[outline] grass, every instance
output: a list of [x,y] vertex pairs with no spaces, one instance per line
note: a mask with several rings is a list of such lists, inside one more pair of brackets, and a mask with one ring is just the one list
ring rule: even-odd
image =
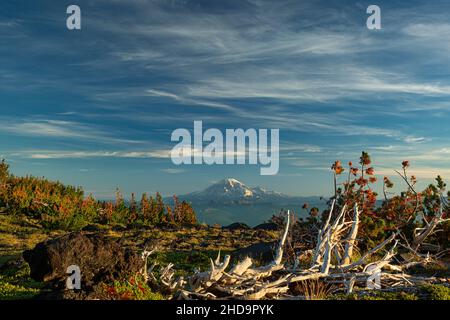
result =
[[417,300],[421,299],[428,300],[450,300],[450,287],[440,284],[426,284],[416,288],[412,288],[411,292],[400,291],[396,292],[390,292],[375,290],[369,293],[359,294],[356,292],[348,295],[342,294],[338,294],[329,296],[328,299],[335,300]]
[[337,294],[331,295],[326,298],[329,300],[417,300],[419,299],[417,295],[413,293],[405,292],[401,291],[397,292],[388,292],[375,290],[371,293],[359,294],[355,293],[347,294]]
[[416,300],[420,299],[414,294],[405,292],[383,292],[379,291],[372,294],[370,294],[364,295],[354,300]]
[[[31,280],[29,276],[30,270],[27,264],[19,261],[21,260],[10,260],[3,264],[2,271],[0,275],[0,300],[16,300],[31,299],[40,294],[44,284]],[[11,266],[7,265],[9,262]]]
[[333,286],[322,281],[318,279],[310,279],[312,280],[307,280],[299,282],[293,287],[290,290],[292,294],[304,296],[306,300],[325,300],[331,293],[333,289]]
[[24,251],[33,247],[38,243],[50,237],[53,237],[63,233],[60,231],[52,231],[50,232],[45,230],[33,220],[23,216],[7,215],[0,214],[0,262],[2,256],[17,255]]

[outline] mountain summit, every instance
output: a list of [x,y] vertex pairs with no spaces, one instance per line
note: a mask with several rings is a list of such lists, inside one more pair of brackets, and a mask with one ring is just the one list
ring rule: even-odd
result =
[[202,191],[194,192],[181,197],[191,200],[214,202],[242,202],[263,201],[272,201],[290,197],[274,191],[268,191],[261,187],[250,187],[234,178],[226,178],[215,183]]

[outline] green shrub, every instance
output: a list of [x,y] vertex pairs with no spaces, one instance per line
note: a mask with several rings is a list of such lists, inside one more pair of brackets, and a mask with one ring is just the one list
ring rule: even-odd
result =
[[425,293],[430,295],[430,300],[450,300],[450,288],[446,286],[437,284],[429,284],[421,287],[422,291],[426,292]]
[[128,205],[117,188],[115,201],[96,201],[92,195],[85,197],[82,187],[67,186],[59,182],[31,176],[19,177],[10,174],[8,164],[3,160],[0,164],[0,210],[9,214],[22,215],[41,221],[42,225],[49,229],[78,230],[90,223],[117,224],[129,226],[169,224],[178,226],[197,224],[197,219],[191,205],[184,201],[179,201],[175,196],[172,207],[164,203],[163,198],[159,193],[149,199],[145,193],[138,205],[133,193]]
[[450,271],[448,267],[444,264],[442,263],[430,263],[424,266],[422,265],[417,265],[412,267],[408,269],[408,273],[422,275],[440,277],[446,277],[450,276]]
[[62,218],[57,216],[44,216],[41,222],[44,228],[51,230],[57,230],[76,231],[80,230],[88,224],[89,222],[84,215],[78,213],[66,218]]
[[375,291],[371,293],[367,293],[363,295],[359,295],[356,293],[348,294],[350,295],[341,294],[329,296],[329,300],[418,300],[418,298],[415,294],[404,292],[393,292]]

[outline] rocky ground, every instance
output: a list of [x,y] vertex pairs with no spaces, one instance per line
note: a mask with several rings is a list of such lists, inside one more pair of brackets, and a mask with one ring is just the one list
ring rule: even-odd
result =
[[[279,236],[279,232],[274,230],[265,230],[271,226],[263,226],[259,229],[251,229],[241,225],[237,225],[225,228],[202,225],[191,227],[172,228],[168,227],[151,227],[132,229],[128,229],[122,226],[89,225],[79,233],[85,236],[101,237],[122,248],[139,255],[145,247],[158,246],[157,252],[151,256],[150,260],[162,265],[172,263],[176,265],[179,273],[190,273],[197,269],[207,268],[209,264],[209,258],[215,257],[219,250],[224,253],[233,252],[233,256],[237,258],[242,255],[252,255],[257,259],[272,259],[272,245]],[[29,264],[23,260],[24,251],[32,249],[39,243],[48,240],[67,237],[68,232],[44,230],[37,222],[23,217],[0,215],[0,299],[9,299],[37,297],[41,298],[55,298],[47,293],[55,288],[49,289],[48,281],[57,276],[30,275]],[[70,243],[75,249],[80,249],[80,238],[74,238]],[[35,252],[35,262],[43,259],[37,254],[46,255],[42,252]],[[99,259],[98,251],[85,253],[95,255]],[[112,253],[116,254],[120,251],[115,247]],[[27,262],[34,261],[25,254]]]
[[[77,232],[57,231],[45,230],[35,221],[22,217],[9,216],[0,214],[0,300],[9,299],[141,299],[166,299],[170,296],[157,287],[153,287],[137,276],[125,276],[127,270],[136,273],[142,266],[141,254],[145,248],[158,248],[149,258],[149,265],[156,264],[156,270],[172,263],[178,276],[189,275],[198,270],[205,271],[210,267],[210,258],[214,259],[219,251],[224,254],[231,253],[233,263],[245,256],[251,256],[257,263],[264,264],[273,259],[274,245],[280,237],[280,232],[274,225],[266,224],[255,229],[239,224],[234,224],[226,228],[202,225],[191,227],[151,227],[128,229],[122,226],[89,225]],[[364,292],[347,295],[333,294],[333,287],[316,282],[306,282],[301,286],[292,286],[290,293],[304,295],[311,289],[315,289],[314,299],[400,299],[405,300],[428,299],[450,299],[450,288],[445,283],[450,276],[448,263],[429,265],[426,270],[418,268],[415,272],[442,278],[444,285],[428,285],[405,288],[405,290]],[[64,290],[66,276],[64,267],[70,261],[75,261],[84,271],[82,280],[86,290],[78,292]]]

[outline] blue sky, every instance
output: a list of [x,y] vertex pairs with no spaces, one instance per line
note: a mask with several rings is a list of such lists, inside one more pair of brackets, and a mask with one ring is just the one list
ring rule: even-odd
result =
[[[166,195],[184,193],[203,188],[224,177],[234,177],[250,185],[260,185],[293,195],[327,195],[332,189],[329,167],[335,159],[357,162],[361,150],[370,151],[378,174],[393,176],[403,159],[412,163],[412,171],[425,186],[438,173],[450,178],[450,112],[450,3],[446,1],[263,1],[259,0],[195,1],[184,0],[160,1],[127,0],[65,1],[17,1],[3,0],[0,5],[0,155],[10,161],[13,173],[43,176],[81,186],[101,198],[110,197],[118,186],[126,193],[159,191]],[[167,153],[176,144],[170,141],[170,133],[177,128],[192,129],[194,120],[202,120],[204,128],[280,128],[280,172],[274,176],[259,176],[259,166],[174,166]],[[66,30],[66,7],[71,4],[80,5],[82,13],[82,31]],[[366,9],[372,3],[381,7],[382,30],[368,30]]]

